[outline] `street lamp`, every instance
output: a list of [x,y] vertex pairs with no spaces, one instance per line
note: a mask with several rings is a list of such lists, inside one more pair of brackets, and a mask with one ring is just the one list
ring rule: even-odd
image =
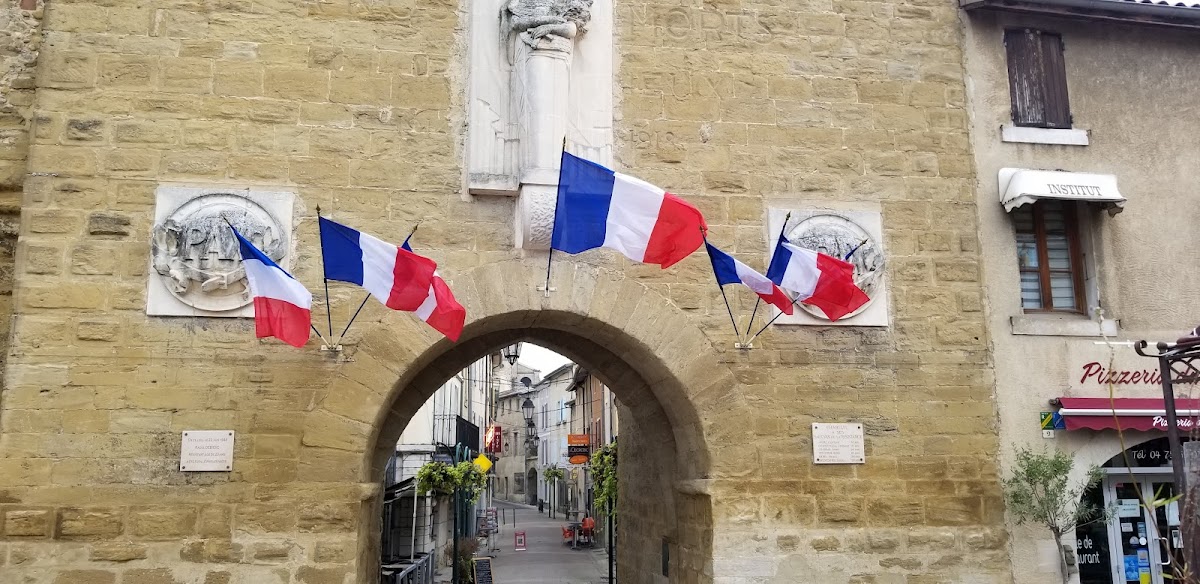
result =
[[535,404],[531,399],[527,397],[521,406],[524,418],[528,426],[532,426],[535,408]]
[[506,347],[502,351],[502,355],[511,365],[515,365],[515,364],[519,358],[521,349],[521,343],[519,342]]

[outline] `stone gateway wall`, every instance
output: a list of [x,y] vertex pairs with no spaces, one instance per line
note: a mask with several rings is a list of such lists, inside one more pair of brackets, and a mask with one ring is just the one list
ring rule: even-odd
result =
[[[726,312],[702,253],[664,271],[600,251],[556,258],[550,299],[535,290],[545,270],[545,255],[514,251],[512,198],[463,196],[464,4],[443,0],[48,2],[44,15],[15,273],[15,316],[0,408],[0,568],[7,582],[66,584],[343,584],[373,581],[381,457],[438,382],[484,352],[519,338],[542,341],[598,372],[628,408],[645,453],[621,493],[621,513],[644,512],[639,529],[623,529],[624,582],[792,583],[1009,582],[998,480],[991,364],[980,300],[976,221],[963,95],[959,24],[952,4],[840,0],[616,2],[616,166],[694,201],[707,216],[713,242],[762,268],[767,207],[855,202],[880,207],[892,310],[886,327],[777,326],[747,351],[735,350]],[[413,246],[436,259],[472,323],[454,347],[412,317],[369,303],[339,357],[254,339],[248,319],[145,316],[156,189],[165,185],[295,192],[293,272],[311,291],[322,290],[314,210],[396,242],[421,220]],[[812,466],[809,425],[815,421],[864,423],[867,435],[866,465]],[[230,428],[238,433],[231,473],[179,473],[180,431]],[[357,308],[362,293],[336,284],[332,309],[335,328]],[[672,548],[670,577],[656,572],[663,539]],[[734,309],[747,315],[752,298],[730,288]],[[324,320],[323,298],[314,308],[314,322]]]

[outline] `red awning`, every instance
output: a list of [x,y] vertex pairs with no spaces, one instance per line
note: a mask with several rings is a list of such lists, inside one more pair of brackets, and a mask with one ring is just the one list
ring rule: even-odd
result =
[[[1167,427],[1164,400],[1151,398],[1079,398],[1063,397],[1058,399],[1061,407],[1058,413],[1062,416],[1067,430],[1089,429],[1094,430],[1114,429],[1147,431],[1152,430],[1166,431]],[[1186,430],[1195,429],[1200,421],[1200,399],[1175,399],[1178,428]]]

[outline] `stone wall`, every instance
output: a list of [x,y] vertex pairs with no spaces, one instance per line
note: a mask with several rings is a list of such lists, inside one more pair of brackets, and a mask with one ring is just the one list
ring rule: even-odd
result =
[[[641,464],[638,476],[676,491],[623,494],[622,505],[660,512],[621,544],[648,552],[629,581],[650,582],[663,537],[672,545],[672,582],[1002,582],[1009,579],[996,474],[992,376],[982,314],[958,26],[952,5],[834,0],[795,2],[618,2],[618,166],[694,201],[707,214],[713,241],[759,267],[766,250],[766,205],[838,201],[878,202],[883,211],[893,312],[887,328],[788,327],[770,331],[748,353],[733,350],[728,318],[701,253],[664,272],[600,251],[556,258],[551,298],[536,291],[546,258],[512,251],[512,202],[503,198],[462,199],[460,6],[447,0],[217,3],[107,1],[51,3],[47,10],[30,163],[16,279],[18,314],[0,414],[0,558],[7,573],[29,582],[88,583],[370,582],[380,471],[405,422],[444,377],[502,344],[533,336],[597,372],[629,409],[631,429],[671,434],[647,460],[675,460],[668,476]],[[148,242],[156,186],[165,182],[280,187],[296,191],[297,279],[321,290],[314,209],[395,241],[423,220],[413,246],[435,258],[474,322],[454,348],[411,317],[369,304],[340,358],[253,340],[249,321],[144,316]],[[182,474],[176,470],[180,430],[233,428],[238,434],[234,473]],[[867,465],[812,466],[808,435],[811,421],[862,421],[867,428]],[[359,292],[334,285],[333,320],[343,323],[359,303]],[[748,312],[752,298],[731,288],[735,311]]]
[[[34,73],[40,46],[41,3],[26,0],[21,2],[9,2],[0,8],[0,30],[4,31],[0,43],[0,338],[7,349],[13,313],[12,298],[13,278],[22,186],[25,180],[34,93]],[[7,350],[0,357],[0,369],[7,360]]]

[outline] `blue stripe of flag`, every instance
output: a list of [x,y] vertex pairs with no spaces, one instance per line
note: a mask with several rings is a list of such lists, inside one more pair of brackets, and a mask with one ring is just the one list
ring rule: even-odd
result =
[[742,283],[740,278],[737,273],[735,262],[733,258],[721,250],[709,243],[705,242],[706,248],[712,264],[718,283],[723,286],[729,284]]
[[554,227],[551,245],[553,249],[570,253],[577,253],[602,246],[605,240],[608,213],[610,208],[615,177],[613,170],[563,152]]
[[789,242],[781,233],[766,274],[767,278],[777,285],[781,284],[784,275],[791,258],[792,252],[782,245]]
[[284,270],[269,257],[241,235],[236,229],[231,228],[239,243],[242,260],[255,259],[267,266],[275,268],[290,278],[292,277],[288,272]]
[[361,248],[359,244],[360,233],[356,230],[321,217],[319,221],[319,226],[324,267],[324,277],[331,280],[341,281],[363,285],[363,269],[364,265]]

